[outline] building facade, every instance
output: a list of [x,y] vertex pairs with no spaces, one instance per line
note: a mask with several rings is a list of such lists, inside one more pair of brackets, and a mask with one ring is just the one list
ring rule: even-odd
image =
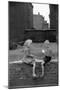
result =
[[43,27],[44,16],[43,18],[38,12],[38,15],[33,15],[33,27],[37,30],[41,30]]
[[55,30],[56,30],[56,40],[58,43],[58,5],[54,4],[51,4],[49,5],[50,9],[50,29]]
[[48,25],[47,21],[45,21],[43,16],[38,13],[38,15],[33,15],[33,27],[37,30],[47,30],[48,29]]
[[18,41],[22,41],[24,38],[24,30],[28,28],[28,29],[33,27],[33,7],[31,3],[17,2],[9,2],[9,41],[14,41],[12,42]]
[[47,22],[47,21],[44,20],[43,24],[43,28],[41,29],[45,30],[49,30],[49,26]]
[[50,29],[56,29],[57,31],[58,27],[58,5],[54,4],[51,4],[49,5],[50,9]]

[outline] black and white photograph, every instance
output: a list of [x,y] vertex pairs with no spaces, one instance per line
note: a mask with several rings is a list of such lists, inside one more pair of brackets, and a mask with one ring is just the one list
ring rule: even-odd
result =
[[58,61],[59,63],[58,54],[58,43],[59,45],[58,38],[58,6],[60,5],[56,4],[42,3],[26,2],[8,1],[8,23],[9,21],[8,28],[9,26],[8,35],[8,88],[11,89],[22,88],[39,87],[56,86],[58,86]]

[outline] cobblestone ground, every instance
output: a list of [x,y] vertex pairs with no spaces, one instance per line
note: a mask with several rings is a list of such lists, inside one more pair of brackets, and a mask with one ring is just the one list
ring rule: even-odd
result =
[[[54,53],[53,52],[53,57],[57,62],[51,62],[47,64],[46,63],[45,69],[44,73],[45,71],[45,73],[43,78],[40,78],[40,77],[36,79],[33,79],[32,74],[32,66],[25,64],[10,64],[9,67],[9,88],[14,88],[25,87],[40,86],[53,86],[58,85],[58,64],[58,60],[56,60],[57,56],[57,46],[58,45],[55,44],[51,45],[52,49]],[[12,61],[18,60],[23,57],[23,52],[21,52],[21,49],[19,49],[15,50],[9,51],[9,62]],[[40,43],[38,46],[35,44],[34,43],[35,49],[34,48],[35,51],[32,50],[33,53],[38,56],[42,57],[41,52],[40,54],[41,49],[40,51],[41,47]],[[41,69],[40,64],[37,63],[36,66],[36,74],[39,76],[41,73]],[[39,49],[36,49],[37,48]]]
[[[53,62],[49,63],[45,66],[45,73],[43,78],[40,78],[40,77],[36,79],[33,79],[32,74],[32,66],[31,66],[24,64],[16,64],[10,65],[9,70],[9,87],[11,88],[22,87],[35,86],[53,86],[58,85],[58,67],[57,62],[55,62],[51,63]],[[40,65],[37,65],[36,70],[36,74],[39,75],[41,74],[41,70]]]

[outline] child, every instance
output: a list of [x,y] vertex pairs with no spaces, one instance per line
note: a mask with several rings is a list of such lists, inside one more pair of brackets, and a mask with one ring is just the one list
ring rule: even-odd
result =
[[31,54],[31,48],[32,40],[29,39],[25,41],[24,46],[24,54],[23,61],[27,64],[33,65],[33,77],[37,77],[36,72],[35,74],[36,62],[41,63],[42,70],[42,74],[40,76],[41,78],[44,74],[44,65],[43,67],[44,61],[42,60],[36,59],[36,57],[35,56]]
[[31,47],[32,41],[33,40],[29,39],[27,40],[26,40],[23,47],[24,55],[22,59],[18,61],[14,61],[9,63],[9,64],[18,63],[24,63],[30,65],[34,66],[33,67],[33,74],[32,75],[33,77],[37,77],[36,72],[35,74],[36,62],[41,63],[42,71],[42,75],[41,73],[40,77],[43,77],[44,73],[44,65],[43,67],[44,61],[36,58],[36,56],[32,55],[31,52]]
[[33,40],[30,39],[26,40],[23,47],[24,49],[24,53],[23,62],[25,62],[25,63],[33,66],[33,77],[35,77],[36,76],[35,71],[36,64],[35,61],[34,55],[31,54],[31,47],[32,41]]
[[44,43],[44,48],[46,48],[42,50],[42,52],[44,55],[44,66],[49,62],[51,61],[52,55],[52,48],[51,50],[50,44],[48,40],[47,39]]

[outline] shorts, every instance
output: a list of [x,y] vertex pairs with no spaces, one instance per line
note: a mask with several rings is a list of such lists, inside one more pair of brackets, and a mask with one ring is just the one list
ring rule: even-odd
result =
[[44,65],[45,67],[45,63],[46,64],[51,61],[51,58],[53,57],[49,56],[45,56],[44,59],[44,63],[45,61]]

